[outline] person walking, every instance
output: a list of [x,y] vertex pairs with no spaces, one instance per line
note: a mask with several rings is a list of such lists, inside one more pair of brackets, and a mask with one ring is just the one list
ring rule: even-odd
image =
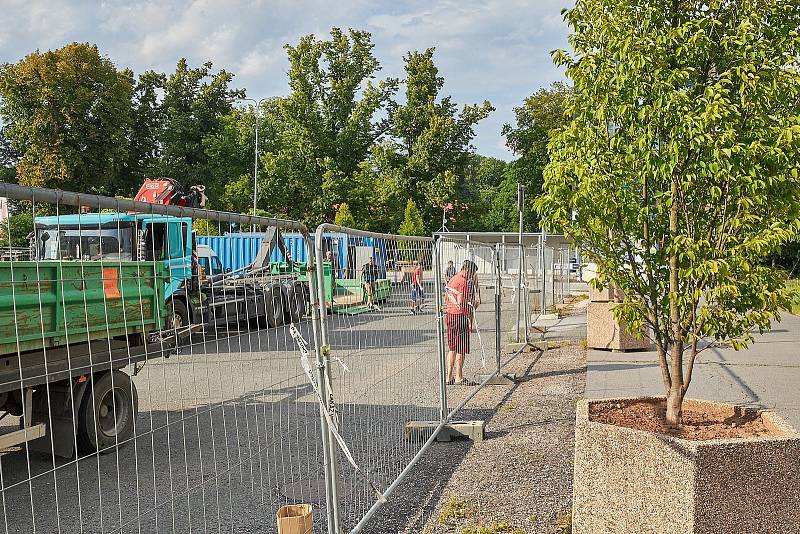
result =
[[445,283],[449,282],[452,277],[456,275],[456,269],[452,260],[449,260],[447,266],[445,273]]
[[423,277],[423,270],[418,260],[413,263],[415,267],[411,277],[412,286],[411,290],[412,302],[411,310],[413,315],[420,312],[424,302]]
[[448,346],[447,369],[447,384],[475,385],[473,381],[466,380],[463,375],[464,358],[470,352],[470,316],[471,300],[470,281],[474,278],[478,266],[470,260],[465,260],[460,271],[451,278],[446,286],[445,301],[446,326]]
[[367,306],[369,308],[380,312],[380,308],[374,304],[375,283],[379,275],[378,268],[374,261],[374,257],[370,255],[368,262],[361,269],[362,282],[366,294]]

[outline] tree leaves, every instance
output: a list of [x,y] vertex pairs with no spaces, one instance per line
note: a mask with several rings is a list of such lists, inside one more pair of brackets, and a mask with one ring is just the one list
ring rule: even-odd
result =
[[[755,2],[697,2],[584,0],[564,15],[571,28],[572,59],[557,53],[553,59],[565,65],[575,87],[564,103],[571,120],[549,144],[550,162],[544,172],[544,194],[535,205],[549,229],[566,231],[598,266],[600,284],[614,284],[624,290],[627,302],[616,313],[633,327],[648,325],[662,351],[677,345],[679,352],[695,340],[709,337],[742,348],[752,339],[751,328],[766,329],[793,298],[784,286],[785,275],[762,265],[765,258],[796,236],[800,213],[799,150],[795,137],[800,99],[798,16],[796,4],[767,0]],[[670,233],[669,215],[676,208],[678,229]],[[670,291],[670,273],[677,274],[677,290]],[[670,302],[678,308],[677,321],[670,314]]]

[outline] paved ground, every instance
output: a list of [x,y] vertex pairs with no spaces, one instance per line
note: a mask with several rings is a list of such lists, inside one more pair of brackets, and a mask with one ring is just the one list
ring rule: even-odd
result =
[[[0,532],[53,532],[274,532],[276,508],[291,501],[313,503],[319,532],[323,532],[325,509],[324,476],[318,403],[302,367],[299,352],[286,327],[226,335],[205,342],[196,336],[194,345],[169,358],[151,360],[133,380],[138,392],[139,410],[135,439],[109,454],[66,459],[20,449],[0,456]],[[381,310],[357,316],[331,316],[330,342],[332,355],[344,363],[334,369],[334,396],[340,413],[341,431],[360,467],[377,486],[385,489],[414,455],[420,445],[401,439],[405,420],[437,418],[438,411],[435,314],[410,315],[404,293],[399,291]],[[352,526],[373,502],[375,494],[342,458],[341,501],[346,503],[342,521]],[[306,340],[313,339],[309,322],[299,325]],[[14,424],[13,417],[2,422]]]
[[[772,330],[762,335],[756,334],[756,342],[747,350],[740,351],[724,348],[710,348],[699,354],[688,396],[773,409],[796,427],[800,429],[800,398],[797,393],[800,386],[800,360],[798,350],[800,343],[800,317],[785,313],[780,323],[774,324]],[[588,352],[588,366],[586,394],[589,398],[651,394],[664,394],[657,360],[654,352],[615,353],[593,350]]]

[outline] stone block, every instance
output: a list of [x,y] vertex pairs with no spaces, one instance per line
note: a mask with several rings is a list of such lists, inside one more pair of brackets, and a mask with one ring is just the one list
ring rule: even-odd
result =
[[[602,401],[579,401],[576,414],[575,452],[573,495],[573,534],[614,534],[749,534],[800,533],[800,435],[781,418],[769,411],[762,414],[765,422],[781,431],[781,436],[694,441],[591,421],[589,415],[589,405]],[[734,411],[734,406],[687,399],[686,403],[711,404]],[[614,399],[623,402],[631,399]]]
[[592,302],[621,302],[623,297],[622,291],[614,286],[608,286],[601,290],[596,289],[592,284],[589,284],[589,300]]
[[638,339],[623,325],[614,320],[612,310],[616,303],[612,302],[589,302],[587,306],[587,348],[606,349],[623,351],[628,350],[647,350],[652,346],[649,338]]

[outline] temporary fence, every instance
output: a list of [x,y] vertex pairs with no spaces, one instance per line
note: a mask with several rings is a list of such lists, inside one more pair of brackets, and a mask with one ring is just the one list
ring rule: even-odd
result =
[[[0,232],[7,253],[0,265],[0,408],[4,412],[0,440],[0,514],[5,532],[275,532],[277,510],[284,504],[308,502],[325,518],[330,490],[325,478],[328,449],[325,414],[319,399],[326,398],[318,341],[319,309],[312,260],[303,264],[266,261],[282,230],[302,234],[309,258],[313,258],[307,230],[297,222],[1,184],[0,195],[12,199],[13,213]],[[262,251],[244,271],[229,273],[214,271],[215,260],[196,247],[191,227],[199,222],[220,235],[235,225],[262,233]],[[17,251],[28,239],[33,261],[23,261]],[[299,357],[303,339],[310,352]],[[325,529],[324,521],[318,521],[317,532]]]
[[[472,414],[464,407],[485,385],[509,383],[502,369],[527,346],[534,319],[569,292],[568,249],[531,238],[521,243],[484,235],[397,236],[322,224],[313,236],[296,221],[146,203],[0,183],[0,196],[12,199],[12,218],[0,227],[0,456],[0,506],[5,532],[277,532],[276,513],[288,504],[312,504],[313,532],[394,532],[373,523],[381,506],[392,507],[392,497],[426,451]],[[477,269],[460,272],[467,259]],[[198,238],[195,226],[211,236]]]

